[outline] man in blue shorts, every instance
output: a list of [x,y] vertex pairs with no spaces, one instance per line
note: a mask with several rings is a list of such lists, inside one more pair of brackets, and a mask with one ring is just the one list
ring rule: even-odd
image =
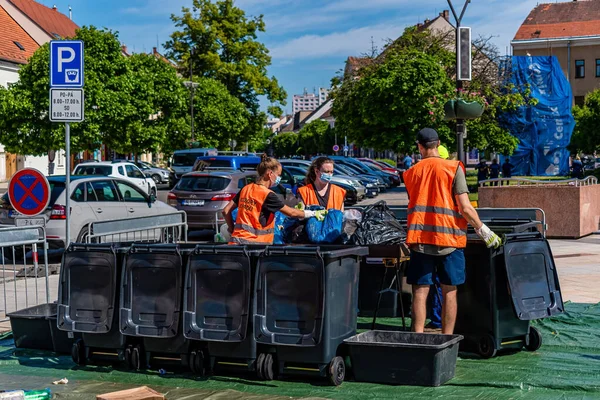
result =
[[404,173],[404,179],[409,198],[407,244],[411,249],[411,259],[407,274],[407,282],[413,285],[413,304],[412,315],[414,332],[423,333],[426,316],[428,294],[433,281],[433,275],[437,274],[441,283],[443,299],[442,318],[442,334],[453,334],[457,312],[457,285],[465,283],[465,260],[463,251],[467,242],[467,224],[470,223],[487,246],[498,248],[501,244],[500,238],[481,222],[476,211],[469,201],[464,168],[461,162],[441,159],[438,152],[439,140],[437,132],[429,127],[420,131],[417,136],[417,144],[423,160]]

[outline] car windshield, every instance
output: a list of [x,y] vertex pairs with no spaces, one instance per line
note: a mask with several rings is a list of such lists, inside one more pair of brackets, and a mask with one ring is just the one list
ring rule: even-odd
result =
[[369,161],[365,162],[364,162],[367,166],[372,168],[373,169],[379,170],[383,170],[383,167],[380,166],[372,162],[367,162]]
[[183,191],[202,191],[206,192],[211,191],[221,191],[225,189],[230,184],[231,179],[223,177],[205,175],[203,176],[184,176],[178,184],[177,189]]
[[110,175],[112,171],[112,166],[83,165],[79,165],[75,170],[74,175],[97,175],[106,176]]
[[205,152],[200,152],[198,153],[185,153],[175,154],[173,157],[173,166],[188,167],[193,166],[197,158],[200,157],[205,156]]

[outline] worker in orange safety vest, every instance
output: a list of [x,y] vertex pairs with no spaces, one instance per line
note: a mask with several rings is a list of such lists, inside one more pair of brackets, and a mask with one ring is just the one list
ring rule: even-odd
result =
[[314,159],[308,170],[306,180],[306,185],[298,189],[298,194],[305,206],[321,206],[328,210],[331,209],[344,210],[344,203],[346,191],[340,187],[330,183],[334,172],[334,161],[327,157],[319,157]]
[[[316,216],[316,211],[294,209],[285,205],[282,199],[277,196],[270,188],[280,183],[282,170],[281,164],[275,159],[263,154],[260,163],[257,168],[258,176],[256,182],[246,185],[223,210],[223,215],[228,227],[228,231],[231,235],[230,244],[259,244],[270,245],[274,242],[275,213],[279,211],[288,217],[304,219]],[[237,219],[233,222],[232,213],[238,207]]]
[[413,285],[413,332],[423,332],[426,315],[426,303],[433,275],[438,274],[441,283],[443,299],[442,322],[442,334],[453,334],[457,312],[457,285],[465,283],[465,260],[463,251],[467,243],[467,223],[471,224],[488,248],[501,246],[501,239],[482,222],[469,200],[464,167],[460,161],[445,160],[440,157],[438,150],[440,142],[437,132],[429,127],[420,131],[417,136],[417,145],[423,160],[404,173],[403,178],[409,196],[408,215],[408,230],[406,244],[411,248],[411,258],[407,273],[407,282]]

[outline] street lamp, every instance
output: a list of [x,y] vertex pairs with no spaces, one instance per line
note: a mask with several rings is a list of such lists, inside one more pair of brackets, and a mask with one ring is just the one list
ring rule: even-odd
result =
[[190,110],[191,116],[191,138],[192,144],[195,140],[194,125],[194,98],[195,90],[198,86],[198,83],[193,82],[193,62],[194,50],[193,46],[190,50],[190,55],[189,59],[190,67],[190,80],[184,82],[184,85],[189,88],[190,88],[191,96]]

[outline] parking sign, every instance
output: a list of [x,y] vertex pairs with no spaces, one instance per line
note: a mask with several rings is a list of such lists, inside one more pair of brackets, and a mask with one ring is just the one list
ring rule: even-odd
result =
[[50,87],[77,88],[82,88],[84,84],[84,48],[83,41],[59,41],[50,41]]

